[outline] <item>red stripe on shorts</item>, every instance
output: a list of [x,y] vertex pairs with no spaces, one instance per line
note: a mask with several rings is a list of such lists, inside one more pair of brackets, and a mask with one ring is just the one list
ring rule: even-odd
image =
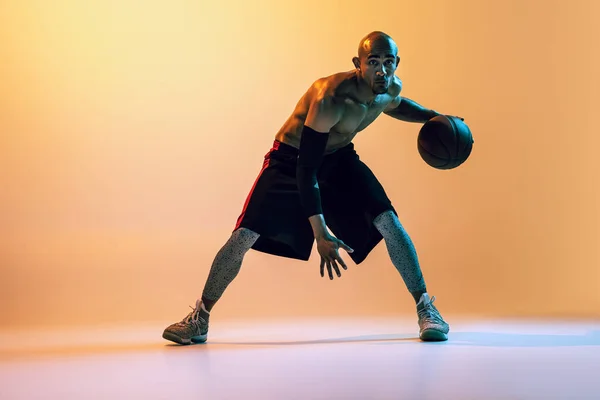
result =
[[270,161],[270,156],[271,152],[279,149],[280,142],[275,141],[272,148],[266,156],[261,169],[246,199],[241,213],[237,220],[236,225],[234,230],[239,229],[241,223],[244,217],[250,200],[257,184],[264,171],[268,168]]

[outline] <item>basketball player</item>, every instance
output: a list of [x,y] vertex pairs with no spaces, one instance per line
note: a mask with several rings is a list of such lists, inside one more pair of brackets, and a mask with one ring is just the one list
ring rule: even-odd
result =
[[231,236],[216,255],[201,296],[192,311],[182,320],[167,327],[162,338],[181,344],[206,341],[211,310],[238,273],[245,255],[250,249],[293,259],[308,260],[315,240],[320,258],[320,275],[324,277],[325,267],[330,280],[341,276],[340,267],[346,270],[347,266],[338,251],[344,249],[356,264],[360,264],[383,238],[392,262],[415,300],[421,341],[447,341],[449,328],[428,294],[415,249],[382,186],[369,168],[359,159],[352,142],[356,134],[366,128],[382,113],[402,121],[423,123],[440,114],[401,96],[402,81],[394,75],[399,62],[397,46],[389,35],[377,31],[369,34],[360,41],[357,57],[353,58],[355,69],[316,80],[299,101],[294,111],[277,134],[272,148],[265,157],[262,169],[244,205]]

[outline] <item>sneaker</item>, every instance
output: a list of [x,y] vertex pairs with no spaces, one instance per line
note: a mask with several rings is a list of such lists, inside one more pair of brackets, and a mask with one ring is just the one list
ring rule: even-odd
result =
[[196,307],[181,321],[173,324],[166,328],[162,336],[163,338],[183,345],[187,345],[193,343],[204,343],[207,339],[209,314],[204,307],[200,299],[196,300]]
[[437,309],[433,304],[435,297],[429,298],[429,295],[425,293],[421,297],[417,305],[418,322],[420,329],[420,339],[424,341],[443,341],[448,340],[449,325],[445,322]]

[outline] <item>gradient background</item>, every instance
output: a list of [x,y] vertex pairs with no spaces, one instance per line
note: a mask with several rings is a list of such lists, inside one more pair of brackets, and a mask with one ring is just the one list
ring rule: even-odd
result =
[[[600,317],[599,131],[596,125],[600,90],[599,3],[592,0],[556,1],[405,1],[383,2],[310,0],[285,4],[280,1],[152,1],[2,0],[0,12],[0,327],[65,326],[149,321],[174,322],[183,317],[200,294],[214,256],[227,239],[275,135],[307,87],[318,77],[350,69],[359,39],[372,30],[384,30],[396,39],[402,60],[397,73],[404,81],[404,95],[441,112],[463,116],[473,131],[476,143],[470,160],[455,171],[436,171],[422,162],[415,147],[419,124],[402,123],[384,115],[354,141],[360,154],[383,182],[418,250],[428,287],[444,315]],[[413,301],[381,244],[360,268],[352,264],[341,280],[320,279],[316,250],[309,264],[250,251],[241,272],[215,308],[213,318],[272,318],[366,314],[415,316]]]

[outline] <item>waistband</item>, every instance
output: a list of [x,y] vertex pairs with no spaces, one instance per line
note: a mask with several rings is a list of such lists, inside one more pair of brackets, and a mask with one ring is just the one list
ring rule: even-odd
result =
[[277,140],[274,140],[271,150],[284,152],[285,153],[292,153],[297,154],[299,150],[299,149],[296,148],[290,145],[284,143]]
[[[299,151],[299,149],[274,139],[273,145],[270,151],[276,151],[281,152],[286,154],[290,154],[297,155]],[[331,156],[346,151],[350,150],[350,151],[354,149],[354,143],[349,143],[349,144],[331,153],[326,154],[325,157]]]

